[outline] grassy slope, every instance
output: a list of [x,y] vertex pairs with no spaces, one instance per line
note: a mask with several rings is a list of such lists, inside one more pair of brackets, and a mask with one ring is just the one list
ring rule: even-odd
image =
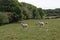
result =
[[[0,40],[60,40],[60,19],[52,19],[54,20],[50,19],[51,20],[44,20],[45,22],[48,21],[48,25],[47,23],[44,27],[43,26],[40,30],[40,26],[36,24],[40,21],[38,20],[25,20],[22,22],[29,24],[29,26],[27,30],[22,28],[20,24],[21,23],[8,24],[9,25],[0,26]],[[45,30],[49,29],[48,30],[48,31]]]

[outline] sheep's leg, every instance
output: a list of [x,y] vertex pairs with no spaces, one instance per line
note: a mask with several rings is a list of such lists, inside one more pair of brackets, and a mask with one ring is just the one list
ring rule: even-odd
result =
[[42,25],[41,23],[40,28],[44,27],[43,23]]

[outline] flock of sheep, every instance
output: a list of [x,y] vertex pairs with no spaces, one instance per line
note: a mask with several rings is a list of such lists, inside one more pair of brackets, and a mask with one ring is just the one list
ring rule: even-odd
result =
[[[46,24],[48,24],[48,22],[44,22],[42,21],[40,22],[39,20],[39,24],[41,28],[42,27]],[[24,28],[26,28],[30,25],[23,23],[21,23],[21,26]]]

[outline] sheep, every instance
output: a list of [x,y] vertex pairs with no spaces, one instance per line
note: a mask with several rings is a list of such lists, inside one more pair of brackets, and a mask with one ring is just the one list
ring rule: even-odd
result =
[[28,26],[28,24],[25,24],[21,23],[21,25],[23,28],[27,28]]
[[40,26],[44,26],[44,22],[39,22]]

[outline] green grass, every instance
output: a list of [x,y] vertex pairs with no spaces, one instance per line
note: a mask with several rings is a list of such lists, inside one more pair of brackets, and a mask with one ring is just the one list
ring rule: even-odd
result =
[[[28,29],[23,29],[20,24],[21,23],[16,23],[4,25],[5,26],[0,26],[0,40],[60,40],[60,19],[50,19],[48,20],[43,20],[44,22],[48,21],[48,24],[45,24],[45,26],[41,28],[39,27],[41,26],[37,25],[39,21],[40,20],[27,20],[21,21],[28,24],[29,24],[29,25]],[[48,30],[48,31],[45,30],[49,29]]]

